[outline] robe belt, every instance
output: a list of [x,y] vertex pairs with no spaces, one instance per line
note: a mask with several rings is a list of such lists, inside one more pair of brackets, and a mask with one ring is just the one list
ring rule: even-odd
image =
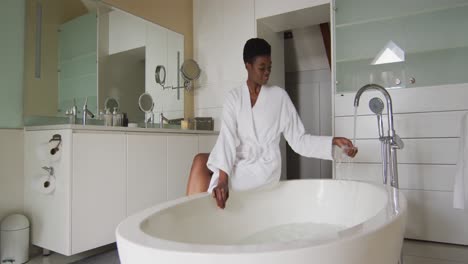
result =
[[236,151],[238,159],[250,164],[257,161],[270,162],[275,160],[275,156],[278,149],[278,144],[267,144],[263,145],[253,144],[249,142],[249,143],[242,145],[237,147]]

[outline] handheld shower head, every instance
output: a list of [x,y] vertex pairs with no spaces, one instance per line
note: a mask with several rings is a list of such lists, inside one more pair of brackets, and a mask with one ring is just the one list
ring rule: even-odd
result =
[[382,139],[384,136],[384,130],[382,117],[382,113],[384,108],[384,104],[383,102],[380,98],[376,97],[373,97],[369,102],[369,107],[371,111],[377,115],[378,131],[380,139]]
[[381,115],[384,108],[384,104],[382,100],[376,96],[369,101],[369,107],[372,112],[378,115]]

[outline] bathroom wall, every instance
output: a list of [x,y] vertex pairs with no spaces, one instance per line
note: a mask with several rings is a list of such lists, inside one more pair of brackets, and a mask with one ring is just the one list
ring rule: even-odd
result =
[[[193,58],[193,38],[194,34],[193,23],[193,0],[174,0],[170,1],[164,0],[104,0],[104,2],[135,15],[142,17],[157,24],[184,35],[184,53],[185,58]],[[184,105],[185,117],[194,117],[194,100],[193,91],[189,92],[185,91],[184,100]]]
[[[398,150],[398,170],[400,187],[408,200],[409,210],[406,238],[468,245],[468,214],[462,210],[453,209],[453,188],[458,152],[460,132],[460,124],[462,116],[468,112],[468,84],[438,86],[389,90],[393,103],[395,129],[397,134],[401,136],[405,144],[404,150]],[[375,92],[368,92],[362,96],[360,106],[358,110],[356,141],[359,152],[353,163],[336,163],[336,178],[361,180],[381,183],[382,179],[380,151],[376,118],[369,109],[368,102],[374,96],[383,97]],[[335,134],[353,137],[353,102],[355,93],[335,94]]]
[[2,32],[2,40],[0,43],[0,147],[0,219],[10,213],[17,212],[21,212],[23,205],[23,132],[19,129],[7,129],[10,128],[17,128],[22,126],[22,107],[23,93],[22,89],[23,83],[24,48],[23,47],[24,40],[25,0],[7,0],[0,2],[0,32]]
[[[53,116],[57,115],[58,103],[58,79],[59,75],[57,70],[59,67],[58,36],[58,30],[59,26],[69,20],[87,13],[87,10],[80,0],[67,1],[55,0],[42,1],[43,14],[42,19],[41,62],[41,78],[35,78],[35,60],[36,26],[36,7],[37,1],[31,0],[26,0],[26,10],[25,41],[20,42],[21,44],[25,43],[24,50],[25,57],[24,64],[24,106],[22,101],[21,104],[24,111],[24,116],[31,116],[35,115],[48,116]],[[68,5],[66,9],[64,5]]]
[[0,65],[0,128],[14,128],[22,126],[22,100],[23,93],[22,89],[23,83],[24,47],[23,46],[24,41],[25,13],[25,0],[7,0],[0,2],[0,31],[2,35],[0,43],[0,56],[1,60]]
[[[308,27],[292,30],[293,38],[285,39],[285,53],[286,89],[292,100],[304,124],[305,130],[314,135],[332,136],[331,76],[330,67],[328,61],[320,27],[316,25]],[[287,153],[288,177],[301,179],[310,178],[332,178],[332,162],[317,159],[302,157],[288,147]]]
[[[393,101],[395,130],[405,144],[404,149],[398,151],[398,163],[399,185],[408,200],[408,221],[405,237],[413,239],[468,245],[468,215],[466,211],[453,208],[454,179],[458,155],[461,117],[468,112],[468,85],[466,75],[468,53],[464,52],[468,46],[466,31],[468,24],[467,14],[468,0],[452,1],[397,1],[353,0],[337,0],[336,25],[336,54],[337,93],[334,97],[335,113],[334,133],[353,138],[354,118],[353,102],[357,89],[368,83],[377,83],[387,87]],[[336,163],[336,177],[382,183],[380,146],[376,117],[369,109],[368,102],[374,96],[383,97],[377,92],[366,92],[362,97],[357,113],[356,142],[359,152],[353,163]],[[391,39],[405,50],[405,62],[377,65],[368,65],[378,52]],[[409,82],[410,77],[414,77],[415,82]]]
[[[269,85],[274,85],[285,88],[285,43],[284,38],[282,32],[276,32],[268,26],[264,24],[262,20],[257,20],[257,36],[266,40],[272,47],[271,53],[272,65],[273,65],[272,70],[270,74]],[[288,167],[286,155],[287,144],[285,138],[281,137],[280,143],[280,147],[282,162],[281,171],[281,179],[286,181],[287,177],[287,169]]]
[[23,159],[24,155],[23,146],[23,130],[19,129],[0,129],[0,207],[0,220],[7,215],[13,213],[21,213],[23,209],[23,191],[24,187],[23,166]]
[[219,129],[223,103],[225,94],[232,89],[238,87],[245,82],[247,75],[242,57],[243,47],[246,40],[256,36],[256,25],[254,5],[254,0],[242,0],[238,1],[222,0],[194,0],[194,57],[199,63],[203,71],[195,89],[195,99],[194,103],[195,115],[200,116],[212,116],[215,120],[215,129]]

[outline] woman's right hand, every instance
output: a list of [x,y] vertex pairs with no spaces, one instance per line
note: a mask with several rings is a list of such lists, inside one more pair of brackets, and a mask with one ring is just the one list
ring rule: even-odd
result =
[[226,202],[229,196],[229,192],[228,179],[227,174],[222,171],[220,171],[220,175],[217,186],[213,189],[212,194],[216,201],[218,207],[222,209],[224,209],[226,204]]

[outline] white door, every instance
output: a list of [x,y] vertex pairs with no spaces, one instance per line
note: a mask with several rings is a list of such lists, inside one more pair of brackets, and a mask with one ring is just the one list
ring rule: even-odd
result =
[[73,139],[72,194],[72,255],[77,253],[104,245],[115,242],[115,230],[117,226],[126,216],[125,204],[126,200],[125,188],[126,182],[126,147],[124,134],[74,133]]
[[198,153],[198,135],[172,135],[168,137],[167,144],[168,172],[167,170],[168,186],[168,200],[170,200],[185,196],[188,179],[189,174],[194,156]]
[[167,136],[154,134],[129,134],[127,137],[127,215],[130,215],[141,210],[162,202],[166,201],[167,197]]

